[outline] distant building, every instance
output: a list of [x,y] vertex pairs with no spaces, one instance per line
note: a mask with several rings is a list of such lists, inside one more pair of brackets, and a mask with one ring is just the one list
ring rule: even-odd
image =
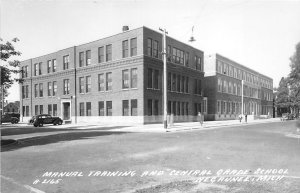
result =
[[[65,122],[104,122],[113,123],[117,122],[128,123],[143,123],[162,122],[163,98],[163,76],[162,47],[162,34],[145,27],[132,30],[125,29],[122,33],[81,45],[68,48],[49,54],[21,62],[21,66],[25,80],[20,89],[21,97],[22,117],[23,121],[34,115],[44,113],[62,117]],[[192,121],[197,112],[202,110],[204,72],[203,63],[204,56],[202,51],[167,36],[168,72],[168,114],[174,114],[175,121]]]
[[243,107],[243,114],[247,114],[249,119],[255,118],[255,116],[273,117],[273,79],[255,71],[234,61],[219,54],[205,55],[205,87],[204,92],[207,99],[207,107],[208,111],[206,116],[206,120],[217,120],[236,119],[241,112],[242,106],[242,80],[244,81],[243,92],[243,98],[244,102]]
[[14,101],[16,102],[11,102],[5,105],[4,108],[4,113],[19,113],[20,111],[20,101]]

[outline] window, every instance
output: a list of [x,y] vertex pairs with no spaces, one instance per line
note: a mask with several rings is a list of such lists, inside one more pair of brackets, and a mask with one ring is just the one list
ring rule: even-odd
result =
[[69,55],[65,55],[67,56],[63,56],[63,70],[67,70],[69,67]]
[[185,66],[189,67],[189,52],[185,52]]
[[222,73],[222,63],[221,62],[217,60],[217,71],[220,73]]
[[222,92],[222,81],[219,77],[218,82],[218,92]]
[[86,66],[91,65],[91,50],[87,50],[86,53]]
[[48,104],[48,114],[51,115],[52,115],[52,105],[50,104]]
[[154,89],[159,89],[159,70],[154,70]]
[[228,93],[232,94],[232,84],[233,83],[229,82],[229,86]]
[[154,40],[153,43],[153,55],[154,57],[158,58],[158,41]]
[[84,77],[80,77],[79,80],[79,93],[84,93]]
[[129,87],[129,70],[123,70],[122,73],[122,88],[124,89],[128,89]]
[[122,43],[122,57],[124,58],[128,57],[128,40],[124,40]]
[[153,69],[149,68],[148,69],[148,88],[153,88]]
[[104,47],[99,47],[98,50],[98,62],[100,63],[104,62]]
[[53,59],[52,62],[52,71],[55,72],[56,72],[56,59]]
[[106,73],[106,91],[111,91],[112,89],[112,73],[110,72],[108,73]]
[[22,99],[26,98],[25,97],[25,86],[22,86]]
[[184,93],[185,91],[185,78],[186,77],[182,76],[181,81],[181,92]]
[[84,52],[80,52],[79,55],[79,67],[85,66],[84,65]]
[[131,71],[131,88],[137,88],[137,68],[132,68]]
[[180,86],[181,88],[181,86],[180,82],[181,84],[181,76],[179,75],[177,75],[177,92],[180,92],[181,90]]
[[34,64],[34,76],[37,76],[38,74],[38,64]]
[[137,99],[132,99],[131,102],[131,116],[137,116]]
[[219,101],[217,101],[217,112],[220,113],[221,113],[221,102]]
[[195,56],[196,66],[196,70],[198,70],[202,71],[202,67],[201,64],[202,66],[201,61],[201,57],[199,57]]
[[28,96],[29,92],[29,85],[26,85],[25,88],[25,98],[29,98],[29,94]]
[[53,104],[53,116],[57,116],[57,104]]
[[39,75],[42,75],[42,63],[39,63]]
[[184,64],[184,53],[183,51],[173,47],[173,51],[172,55],[173,54],[172,58],[174,63],[180,64]]
[[186,77],[186,86],[185,87],[186,91],[184,92],[189,93],[189,77]]
[[98,91],[104,91],[104,85],[105,87],[104,78],[104,74],[98,74]]
[[227,81],[224,80],[223,83],[223,92],[226,93],[228,92],[228,88]]
[[40,114],[43,114],[43,105],[40,105]]
[[51,60],[48,60],[47,63],[47,73],[50,73],[51,71],[52,65]]
[[149,38],[147,40],[147,54],[148,56],[152,56],[152,40],[153,39]]
[[233,94],[236,95],[237,93],[237,86],[235,82],[233,85]]
[[55,80],[53,83],[53,96],[56,96],[57,90],[57,84]]
[[82,102],[80,103],[79,104],[79,109],[80,107],[79,112],[79,116],[84,116],[84,103]]
[[104,101],[99,101],[98,104],[98,115],[100,116],[104,116]]
[[39,86],[39,96],[42,97],[43,97],[43,83],[40,83]]
[[48,82],[48,90],[47,88],[48,92],[48,96],[51,96],[52,92],[52,82]]
[[130,42],[131,52],[131,56],[136,56],[137,54],[137,38],[133,38],[129,41],[132,41]]
[[170,72],[169,71],[167,78],[167,85],[168,91],[171,91],[171,86],[172,80],[171,82],[172,76]]
[[106,115],[108,116],[112,116],[112,101],[106,101]]
[[92,92],[91,91],[91,76],[86,76],[86,93]]
[[106,48],[106,61],[111,61],[112,59],[112,45],[110,44],[111,45],[107,45]]
[[169,61],[170,62],[172,57],[171,48],[170,44],[169,46],[168,44],[167,51],[167,61]]
[[40,106],[36,105],[35,106],[35,115],[38,115],[39,114],[38,107]]
[[70,86],[69,79],[64,79],[63,82],[64,82],[64,86],[63,93],[64,95],[69,94],[70,94]]
[[154,115],[156,115],[156,117],[159,113],[159,102],[160,101],[156,100],[154,102]]
[[129,101],[127,100],[123,100],[122,103],[122,115],[125,116],[129,116]]
[[86,116],[91,116],[91,102],[86,102]]
[[176,74],[172,74],[172,91],[176,91]]
[[227,74],[228,76],[227,69],[227,64],[223,63],[223,74]]
[[152,100],[150,99],[148,99],[148,116],[152,116]]

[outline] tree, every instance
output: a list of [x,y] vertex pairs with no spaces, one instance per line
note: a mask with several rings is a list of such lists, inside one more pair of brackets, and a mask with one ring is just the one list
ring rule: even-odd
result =
[[297,114],[299,113],[300,105],[300,41],[296,46],[296,50],[294,54],[290,59],[291,63],[290,62],[291,71],[288,77],[289,80],[288,81],[290,90],[290,94],[292,111],[297,113]]
[[285,113],[290,111],[291,102],[290,101],[290,93],[288,83],[288,78],[286,78],[282,77],[279,83],[279,87],[275,89],[276,96],[275,103],[278,109],[279,113],[280,114]]
[[21,52],[17,51],[15,48],[14,43],[20,41],[16,38],[12,39],[11,42],[7,41],[8,42],[4,42],[0,37],[0,50],[1,58],[0,73],[1,77],[0,82],[1,87],[0,91],[1,97],[1,109],[3,109],[4,100],[7,95],[7,89],[11,87],[15,80],[16,81],[20,83],[24,80],[21,78],[13,78],[12,74],[17,74],[21,72],[22,71],[17,68],[20,66],[20,61],[16,60],[11,60],[16,56],[20,56]]

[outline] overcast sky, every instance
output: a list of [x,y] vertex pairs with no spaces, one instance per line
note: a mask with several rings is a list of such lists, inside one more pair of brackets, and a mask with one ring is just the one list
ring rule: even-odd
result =
[[[192,29],[194,25],[194,36],[196,40],[192,45],[208,54],[216,52],[274,79],[274,87],[277,87],[281,77],[287,76],[290,70],[289,59],[295,51],[295,46],[300,40],[300,0],[289,1],[285,0],[244,1],[191,0],[1,0],[1,38],[7,41],[17,36],[20,40],[16,46],[22,53],[20,60],[28,59],[53,52],[58,50],[103,38],[121,32],[123,25],[128,25],[132,29],[144,26],[157,30],[161,27],[166,29],[171,37],[186,43],[192,34]],[[11,93],[7,99],[10,101],[19,100],[19,92],[18,85],[14,85],[9,91]]]

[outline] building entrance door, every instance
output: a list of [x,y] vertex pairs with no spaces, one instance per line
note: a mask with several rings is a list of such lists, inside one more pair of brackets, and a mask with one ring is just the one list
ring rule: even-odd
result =
[[70,102],[64,102],[63,105],[63,120],[70,120],[71,115],[69,114],[71,113],[70,108]]

